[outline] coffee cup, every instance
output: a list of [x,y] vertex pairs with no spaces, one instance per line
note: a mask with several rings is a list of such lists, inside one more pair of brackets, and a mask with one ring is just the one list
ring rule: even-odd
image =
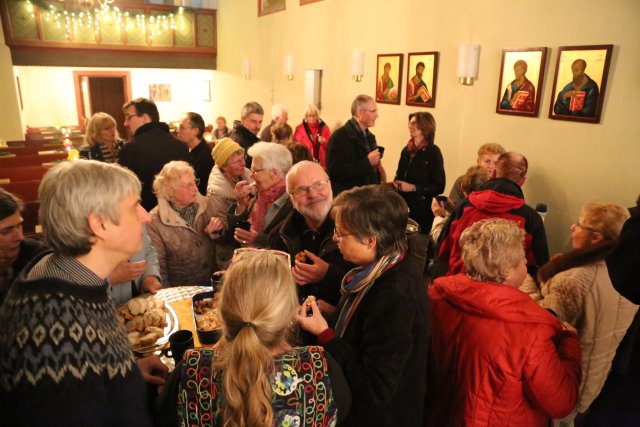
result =
[[194,340],[193,333],[188,330],[178,330],[169,336],[169,349],[164,350],[163,354],[174,359],[177,364],[182,358],[185,352],[189,349],[194,348]]

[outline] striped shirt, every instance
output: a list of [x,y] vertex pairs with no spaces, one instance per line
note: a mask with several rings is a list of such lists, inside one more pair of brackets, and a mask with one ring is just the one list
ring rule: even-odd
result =
[[76,284],[86,286],[104,286],[105,280],[100,278],[96,274],[73,257],[55,254],[50,254],[43,257],[29,272],[27,276],[27,280],[34,280],[50,278],[57,279]]

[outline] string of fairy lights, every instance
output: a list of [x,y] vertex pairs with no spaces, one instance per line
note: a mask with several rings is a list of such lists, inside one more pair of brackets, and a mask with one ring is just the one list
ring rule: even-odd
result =
[[184,31],[185,25],[184,7],[179,7],[175,13],[158,14],[154,15],[140,14],[131,14],[127,11],[122,11],[119,7],[110,5],[105,2],[98,6],[90,7],[85,5],[82,11],[69,11],[59,7],[36,0],[25,0],[27,9],[35,18],[35,7],[40,8],[42,19],[48,22],[52,22],[59,29],[64,28],[67,40],[71,40],[72,34],[77,34],[81,29],[92,30],[96,35],[100,34],[101,27],[113,23],[125,31],[146,29],[151,42],[154,36],[164,31],[180,29]]

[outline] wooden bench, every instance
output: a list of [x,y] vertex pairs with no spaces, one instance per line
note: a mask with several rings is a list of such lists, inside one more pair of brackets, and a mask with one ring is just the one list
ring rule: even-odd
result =
[[66,159],[68,155],[65,151],[64,153],[60,153],[41,155],[27,155],[4,158],[0,156],[0,169],[9,168],[13,168],[29,166],[40,166],[45,163],[48,163]]
[[59,150],[64,150],[65,146],[61,143],[59,144],[45,144],[28,146],[0,147],[0,153],[11,153],[17,156],[24,155],[37,155],[40,151]]
[[0,168],[0,182],[16,182],[36,180],[40,180],[49,169],[41,165],[39,166],[33,166],[4,168]]
[[19,197],[25,202],[33,202],[38,201],[38,188],[40,184],[41,180],[31,180],[29,181],[14,182],[4,183],[0,183],[0,187],[13,194]]

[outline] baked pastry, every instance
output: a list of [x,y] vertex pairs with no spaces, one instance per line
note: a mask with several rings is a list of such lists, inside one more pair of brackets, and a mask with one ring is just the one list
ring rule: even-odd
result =
[[305,303],[307,307],[310,307],[312,303],[312,302],[316,301],[316,297],[312,295],[310,295],[305,299]]
[[304,250],[299,252],[295,255],[295,261],[297,261],[301,263],[307,263],[308,259],[308,258]]
[[130,345],[132,346],[136,346],[140,344],[140,333],[136,331],[132,332],[129,332],[127,335],[128,340]]

